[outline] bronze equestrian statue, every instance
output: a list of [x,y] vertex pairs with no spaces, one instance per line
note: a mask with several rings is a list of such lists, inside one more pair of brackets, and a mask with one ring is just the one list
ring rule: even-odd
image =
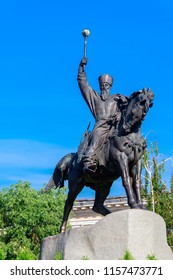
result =
[[[105,200],[109,194],[113,182],[120,177],[122,178],[122,183],[125,189],[127,196],[127,200],[130,208],[136,208],[143,209],[143,205],[141,195],[141,160],[146,148],[146,142],[141,133],[141,125],[149,109],[153,105],[154,93],[149,89],[144,89],[137,92],[135,92],[128,98],[124,97],[124,99],[120,96],[116,98],[117,104],[112,104],[116,112],[111,111],[111,117],[109,129],[105,130],[107,134],[101,144],[101,148],[99,151],[99,157],[96,153],[96,165],[91,171],[84,168],[84,164],[83,160],[89,149],[88,147],[93,140],[93,131],[91,133],[87,130],[76,153],[72,153],[65,156],[58,162],[53,173],[53,175],[43,191],[44,193],[54,186],[59,187],[64,187],[64,180],[68,180],[68,187],[69,189],[67,199],[65,203],[63,219],[60,230],[63,233],[66,229],[67,221],[74,202],[79,193],[80,193],[85,185],[96,191],[95,192],[95,199],[93,211],[105,216],[111,212],[103,205]],[[107,123],[105,119],[103,123]],[[115,120],[113,117],[115,114]]]
[[146,148],[146,142],[141,133],[141,125],[149,109],[153,105],[154,93],[149,89],[145,89],[135,92],[128,97],[118,94],[110,95],[113,79],[111,76],[106,74],[99,77],[99,82],[101,93],[99,94],[89,86],[85,71],[85,67],[87,63],[86,52],[86,48],[87,38],[90,33],[86,28],[82,33],[84,37],[84,56],[79,65],[77,79],[81,93],[95,119],[95,124],[94,128],[91,132],[87,129],[83,136],[77,152],[65,155],[57,164],[50,180],[43,191],[44,193],[56,185],[56,188],[64,186],[64,181],[68,179],[68,185],[69,189],[67,199],[65,203],[63,219],[61,225],[60,231],[65,232],[70,211],[77,196],[82,190],[85,185],[96,191],[93,211],[105,216],[111,212],[103,205],[105,200],[109,194],[113,182],[120,177],[122,178],[122,183],[125,189],[127,196],[127,200],[130,208],[135,208],[144,209],[141,196],[141,160]]

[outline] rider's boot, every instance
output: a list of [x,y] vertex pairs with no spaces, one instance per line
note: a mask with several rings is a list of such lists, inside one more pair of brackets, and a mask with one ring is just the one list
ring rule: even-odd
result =
[[83,172],[86,174],[91,174],[95,173],[96,169],[96,166],[84,166],[83,168]]
[[96,172],[97,166],[95,162],[88,161],[84,161],[86,162],[83,162],[83,172],[86,174],[92,174]]

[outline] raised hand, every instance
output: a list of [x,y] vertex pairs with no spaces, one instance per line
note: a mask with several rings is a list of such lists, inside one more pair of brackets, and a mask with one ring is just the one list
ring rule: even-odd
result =
[[80,66],[82,66],[82,67],[87,65],[88,59],[89,58],[84,58],[84,57],[81,59]]

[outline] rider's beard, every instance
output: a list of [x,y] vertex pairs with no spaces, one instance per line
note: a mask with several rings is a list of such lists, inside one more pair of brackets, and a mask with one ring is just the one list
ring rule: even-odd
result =
[[109,90],[102,90],[101,93],[101,97],[103,101],[105,101],[109,95],[110,94]]

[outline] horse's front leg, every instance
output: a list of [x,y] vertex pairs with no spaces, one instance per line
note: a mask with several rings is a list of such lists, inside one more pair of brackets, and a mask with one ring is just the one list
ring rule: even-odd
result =
[[123,186],[124,186],[127,196],[128,206],[129,204],[130,208],[140,208],[137,203],[136,200],[136,198],[134,194],[131,182],[130,174],[129,171],[128,158],[124,153],[119,156],[119,166],[121,174]]
[[145,205],[144,207],[143,204],[143,203],[141,195],[141,168],[142,170],[141,165],[141,159],[136,163],[137,164],[133,166],[131,170],[132,186],[136,197],[136,201],[138,205],[141,209],[146,209]]

